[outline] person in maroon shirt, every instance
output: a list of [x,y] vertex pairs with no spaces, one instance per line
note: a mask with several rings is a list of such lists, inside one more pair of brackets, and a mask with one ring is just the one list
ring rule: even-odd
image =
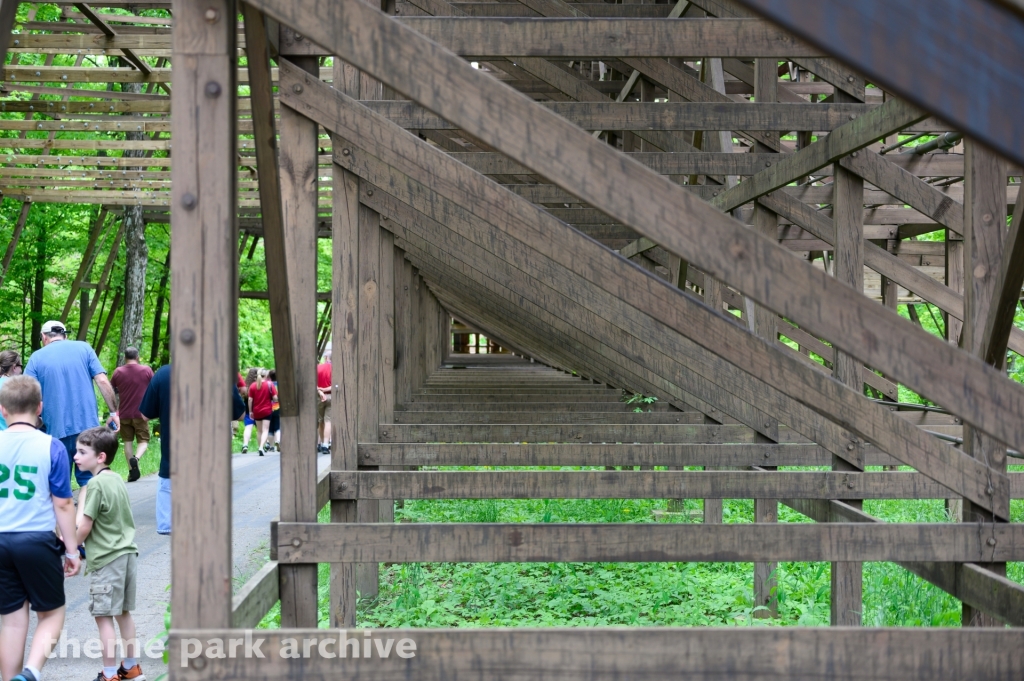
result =
[[332,402],[331,397],[332,378],[331,351],[329,345],[324,354],[324,361],[317,366],[317,388],[319,400],[317,404],[318,430],[318,440],[317,449],[318,453],[329,453],[331,437],[330,410]]
[[[130,346],[125,351],[125,364],[114,371],[110,381],[118,397],[118,411],[121,420],[120,432],[129,466],[128,482],[137,481],[141,476],[138,463],[148,447],[150,436],[148,421],[138,408],[154,374],[152,368],[139,364],[139,350]],[[139,447],[134,451],[134,444],[137,439]]]
[[269,429],[269,422],[273,409],[273,404],[277,399],[277,392],[272,383],[268,380],[268,371],[264,369],[259,369],[255,382],[250,385],[248,391],[248,401],[251,417],[259,426],[259,447],[258,452],[260,456],[264,455]]

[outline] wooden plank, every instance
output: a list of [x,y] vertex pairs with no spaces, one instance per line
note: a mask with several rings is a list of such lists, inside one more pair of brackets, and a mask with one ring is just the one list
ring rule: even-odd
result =
[[[298,413],[296,358],[293,353],[297,348],[294,342],[289,311],[289,281],[280,174],[277,157],[277,139],[270,72],[270,47],[262,14],[244,2],[242,6],[245,23],[253,130],[257,161],[263,170],[259,187],[268,293],[280,409],[281,417],[296,417]],[[296,440],[287,444],[296,449],[300,443]],[[290,157],[290,151],[285,151],[286,158]]]
[[[818,445],[757,443],[733,444],[503,444],[360,444],[359,449],[360,464],[369,465],[463,466],[468,465],[517,466],[577,466],[600,465],[645,466],[692,466],[715,465],[742,467],[755,465],[774,466],[825,466],[831,464],[831,455]],[[867,466],[890,465],[896,460],[869,447],[864,455]]]
[[392,422],[399,424],[483,423],[494,424],[539,424],[572,423],[584,424],[593,423],[616,424],[704,424],[704,414],[700,412],[675,412],[663,411],[655,413],[578,412],[549,412],[545,411],[531,412],[516,411],[512,412],[492,412],[479,410],[465,412],[443,411],[432,412],[426,411],[396,411]]
[[902,129],[926,117],[925,113],[901,100],[894,99],[834,130],[830,134],[775,165],[762,171],[743,183],[719,195],[712,200],[712,204],[724,211],[729,211],[762,195],[786,185],[870,144],[891,133]]
[[[935,442],[925,435],[894,420],[886,422],[886,427],[864,427],[868,421],[880,424],[890,415],[879,407],[854,400],[844,404],[843,408],[835,412],[835,417],[847,424],[851,424],[851,420],[862,419],[860,429],[862,436],[871,441],[882,443],[883,447],[905,457],[921,448],[933,450],[934,454],[918,461],[915,467],[929,474],[945,475],[935,471],[950,463],[942,464],[935,463],[957,461],[956,466],[964,465],[970,469],[974,465],[952,449]],[[703,323],[718,324],[709,318],[701,317],[703,308],[696,308],[691,314],[687,306],[691,304],[687,297],[680,295],[677,289],[660,289],[657,282],[643,284],[643,295],[634,297],[625,290],[619,294],[630,298],[630,302],[638,308],[656,310],[655,315],[673,320],[671,326],[686,335],[699,336],[693,323],[698,319]],[[612,267],[612,262],[604,263],[602,252],[596,252],[587,260],[577,257],[589,247],[584,243],[574,241],[571,246],[563,247],[562,252],[555,248],[549,257],[566,262],[567,266],[588,272],[587,278],[599,285],[606,285],[611,281],[632,275],[616,266]],[[825,408],[829,401],[822,396],[828,395],[835,399],[846,399],[856,395],[839,390],[835,384],[819,382],[815,377],[802,375],[806,368],[796,368],[797,360],[793,359],[793,372],[798,384],[786,382],[784,388],[789,391],[799,388],[799,381],[810,381],[813,386],[805,396],[806,404],[815,409]],[[294,101],[295,105],[327,122],[328,127],[334,128],[340,125],[340,120],[337,116],[343,111],[332,104],[329,111],[336,112],[329,115],[320,107],[320,101],[310,94],[299,101]],[[728,343],[715,344],[714,351],[718,353],[730,352],[744,345],[744,354],[746,358],[757,356],[767,351],[759,345],[750,343],[741,336]],[[554,237],[560,234],[558,225],[545,225],[541,231],[535,217],[531,216],[532,228],[545,235],[537,243],[549,249]],[[731,337],[734,331],[730,330],[732,324],[723,320],[724,326],[699,334],[702,339]],[[989,480],[986,472],[984,479],[976,478],[977,486],[971,494],[981,502],[991,501],[985,491],[988,487]],[[957,487],[963,487],[963,474],[959,472],[945,479]],[[320,93],[314,80],[303,79],[307,93]],[[432,172],[436,172],[436,167],[444,167],[445,157],[431,158]],[[342,95],[324,89],[324,103]],[[362,114],[356,110],[344,109],[346,117],[352,115],[356,121]],[[894,333],[900,336],[907,336],[906,327],[894,326]],[[827,288],[831,285],[826,277],[814,284],[819,288]],[[870,316],[877,316],[874,311],[877,306],[872,303],[870,308],[859,313]],[[796,264],[787,253],[786,269],[791,272]],[[858,308],[864,299],[851,298],[848,304]],[[964,361],[963,355],[954,355],[952,361],[962,365]],[[772,363],[782,362],[784,366],[789,360],[783,356],[769,361]],[[686,322],[681,318],[673,319],[673,315],[679,314],[687,309]],[[391,152],[382,146],[375,152],[385,155]],[[742,233],[734,237],[746,241],[751,235]],[[370,122],[376,124],[379,119],[366,112]],[[756,373],[764,369],[752,366],[746,370]],[[720,235],[716,229],[710,232],[704,231],[705,235]],[[662,305],[656,302],[663,293],[666,297]],[[915,341],[930,342],[930,336],[923,339],[914,337]],[[472,178],[467,177],[459,181],[473,182]],[[565,260],[568,253],[574,254],[571,260]],[[591,267],[599,268],[602,272],[590,271]],[[287,86],[284,90],[284,96],[289,98]],[[944,377],[949,375],[948,365],[944,372]],[[975,472],[979,477],[982,473],[979,467]],[[739,364],[745,364],[749,359],[742,359]],[[336,157],[339,163],[344,162],[341,157]],[[513,199],[509,205],[518,205]],[[882,317],[880,321],[886,322],[887,318]],[[438,153],[422,151],[417,153]],[[765,368],[770,363],[766,359]],[[351,161],[345,162],[351,167]],[[482,204],[476,208],[482,210]],[[741,232],[746,232],[745,228],[741,228]],[[1005,484],[997,479],[1000,485]],[[1003,493],[996,489],[997,494]]]
[[239,589],[232,599],[232,606],[231,627],[238,629],[254,629],[279,599],[279,584],[278,565],[277,561],[269,561]]
[[[379,433],[381,442],[634,442],[752,442],[756,432],[745,426],[731,425],[653,424],[649,425],[559,424],[460,424],[456,425],[416,424],[381,424]],[[791,441],[795,434],[784,431],[780,433],[780,441]]]
[[986,318],[981,340],[981,346],[986,349],[983,358],[988,364],[999,366],[1003,363],[1007,349],[1016,329],[1013,322],[1019,299],[1021,287],[1024,283],[1024,238],[1021,224],[1024,219],[1024,195],[1019,187],[1012,219],[1006,238],[1001,258],[998,289],[995,293]]
[[6,54],[11,42],[12,31],[15,23],[18,4],[17,0],[3,0],[0,3],[0,64],[6,64]]
[[[833,269],[836,278],[858,291],[863,291],[864,254],[863,201],[864,180],[839,164],[833,179],[835,243]],[[839,562],[831,564],[830,577],[830,623],[834,626],[860,626],[862,622],[863,602],[863,579],[862,564],[857,562]],[[833,376],[856,391],[863,394],[863,364],[850,354],[835,350],[833,362]],[[836,456],[833,461],[833,470],[855,472],[863,470],[863,466],[854,465]],[[862,476],[849,474],[848,479]],[[858,502],[853,500],[850,504],[856,506]]]
[[[236,28],[223,18],[235,16],[235,3],[225,0],[214,0],[201,6],[187,2],[175,2],[173,98],[178,110],[195,112],[192,116],[176,118],[172,123],[175,151],[172,192],[175,208],[173,219],[171,316],[175,321],[171,339],[171,422],[164,429],[177,435],[171,440],[171,476],[176,489],[173,499],[174,532],[170,541],[175,559],[171,567],[173,620],[178,627],[230,627],[232,594],[230,421],[231,388],[235,381],[237,329],[237,228],[235,224],[235,97],[209,95],[211,82],[223,93],[235,92]],[[207,21],[206,13],[213,11],[214,21]]]
[[712,19],[680,19],[668,20],[613,18],[571,18],[407,17],[400,19],[401,23],[458,55],[465,57],[535,57],[558,58],[587,57],[787,57],[820,56],[824,54],[820,48],[812,48],[759,19],[722,20]]
[[[317,238],[318,127],[315,122],[294,111],[282,110],[280,121],[280,159],[281,245],[284,252],[277,255],[277,267],[286,270],[288,288],[283,292],[286,304],[280,311],[291,329],[294,409],[289,413],[281,412],[282,448],[280,516],[282,520],[315,522],[317,518],[315,487],[317,471],[315,458],[316,396],[309,387],[315,385],[316,338]],[[280,568],[282,626],[311,626],[318,621],[317,571],[315,566]],[[316,59],[296,63],[293,68],[318,70]]]
[[[358,263],[359,253],[359,181],[356,176],[336,167],[332,174],[332,305],[331,330],[332,344],[331,469],[341,471],[355,471],[359,465],[357,459],[359,392],[359,344],[361,328],[359,317],[360,284]],[[355,566],[332,564],[330,568],[330,598],[329,616],[332,627],[355,627],[356,616],[357,583]],[[358,83],[353,83],[354,70],[337,60],[334,64],[334,83],[347,93],[358,96]],[[358,518],[357,503],[331,500],[331,522],[355,522]]]
[[[331,495],[337,499],[597,499],[606,498],[623,499],[694,498],[717,499],[770,498],[843,499],[940,499],[947,495],[946,489],[918,473],[896,472],[852,473],[848,472],[642,471],[557,471],[335,472],[331,473]],[[1015,478],[1024,482],[1024,475],[1014,474]],[[1024,485],[1018,484],[1018,494],[1024,490]]]
[[[1024,77],[1013,61],[1010,47],[1024,42],[1024,20],[1009,7],[981,0],[932,2],[926,14],[911,0],[873,0],[855,3],[829,0],[808,11],[805,4],[796,0],[740,0],[738,2],[798,36],[828,50],[830,54],[868,76],[871,80],[931,111],[953,125],[1016,162],[1024,162],[1024,134],[1012,112],[1024,107]],[[901,27],[915,25],[913,36],[907,36]],[[862,38],[867,35],[873,36],[869,46]],[[934,59],[922,57],[926,54],[943,55]],[[982,79],[972,77],[976,73],[987,74]]]
[[[377,442],[381,400],[380,355],[380,251],[381,231],[379,214],[361,203],[358,207],[358,244],[357,263],[359,283],[358,294],[358,355],[356,435],[358,442]],[[369,561],[357,566],[357,590],[362,598],[373,598],[379,590],[378,564]],[[359,523],[375,523],[379,521],[379,502],[366,500],[357,504],[357,514]],[[359,193],[371,190],[360,180]]]
[[[1012,625],[1021,626],[1024,622],[1024,587],[976,564],[970,563],[960,564],[945,562],[914,562],[900,561],[899,565],[957,598]],[[884,523],[878,519],[842,502],[801,500],[791,499],[783,502],[796,510],[819,522],[837,521],[867,523]]]
[[[169,643],[171,671],[182,681],[227,680],[243,673],[256,681],[284,680],[300,674],[309,679],[326,679],[343,667],[346,674],[425,681],[471,677],[521,681],[596,681],[615,677],[651,681],[680,676],[722,681],[735,677],[739,668],[750,681],[789,681],[796,678],[823,681],[849,670],[879,681],[933,678],[970,678],[979,681],[1006,681],[1024,674],[1024,661],[1020,652],[1024,636],[1019,630],[880,629],[844,630],[805,627],[691,628],[572,628],[461,630],[443,629],[396,632],[392,630],[365,630],[368,640],[380,641],[382,648],[390,638],[393,645],[407,635],[415,644],[415,658],[405,660],[393,653],[388,657],[334,659],[342,633],[334,631],[329,639],[323,630],[271,631],[259,632],[265,660],[217,659],[204,654],[202,664],[181,664],[188,640],[202,642],[214,637],[224,640],[238,636],[237,632],[210,630],[176,630]],[[324,655],[312,644],[309,655],[292,660],[282,655],[293,642],[314,639],[333,643],[323,646]],[[346,639],[363,638],[362,632],[346,631]],[[352,651],[351,644],[339,650]]]
[[937,524],[923,533],[920,524],[844,523],[691,524],[687,523],[569,524],[478,523],[353,524],[279,523],[277,542],[278,562],[300,564],[327,562],[727,562],[770,561],[923,561],[1004,562],[1024,559],[1024,525],[991,523]]

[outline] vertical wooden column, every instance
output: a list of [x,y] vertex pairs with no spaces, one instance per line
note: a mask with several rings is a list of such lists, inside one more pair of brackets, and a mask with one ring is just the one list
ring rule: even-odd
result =
[[[983,342],[983,335],[990,308],[1001,284],[1002,254],[1006,238],[1006,166],[1001,158],[971,140],[965,142],[964,253],[964,315],[961,344],[965,350],[984,360],[988,351]],[[1006,474],[1006,446],[993,438],[965,424],[963,431],[964,451],[987,464],[994,473]],[[1002,622],[965,603],[962,607],[962,626],[1002,626]],[[963,503],[963,522],[990,522],[1008,519],[997,516],[965,499]],[[1006,575],[1006,563],[990,563],[982,566],[1000,575]],[[1002,353],[997,364],[1000,368],[1004,362]]]
[[417,269],[413,268],[413,289],[411,297],[412,309],[410,315],[412,322],[412,357],[413,365],[410,371],[410,376],[414,382],[411,386],[411,391],[414,395],[422,386],[426,375],[426,339],[424,319],[425,305],[425,282]]
[[231,510],[231,399],[237,363],[237,348],[236,91],[236,4],[230,0],[211,0],[203,4],[178,0],[174,2],[172,101],[178,115],[172,119],[172,135],[175,140],[175,160],[172,170],[172,345],[171,422],[164,427],[175,435],[172,441],[171,474],[174,487],[172,551],[172,605],[174,629],[230,627],[232,592]]
[[412,366],[412,269],[411,265],[404,257],[402,249],[394,248],[395,296],[395,397],[396,406],[408,403],[410,396],[412,381],[410,370]]
[[[944,272],[946,285],[955,292],[963,294],[965,283],[964,271],[965,255],[964,236],[946,228],[945,233],[945,255]],[[946,341],[954,345],[958,345],[964,322],[943,311]],[[945,503],[947,516],[954,520],[958,521],[963,518],[962,500],[958,497],[947,498]],[[965,221],[967,211],[965,202]]]
[[[380,394],[378,424],[394,423],[395,393],[396,385],[395,366],[396,336],[395,321],[395,250],[393,233],[381,227],[380,231],[379,270],[380,274],[379,287],[380,313],[379,329],[380,347],[379,360],[380,364],[379,375]],[[379,500],[379,522],[394,522],[394,500]],[[386,467],[381,470],[398,470],[400,467]]]
[[[354,471],[358,469],[357,432],[359,355],[358,351],[360,335],[359,312],[360,287],[358,267],[359,243],[359,177],[334,164],[332,171],[332,339],[332,400],[331,415],[332,427],[331,470]],[[355,627],[357,582],[355,563],[332,563],[330,577],[331,627]],[[358,72],[353,68],[335,57],[333,71],[334,86],[345,94],[358,95]],[[331,523],[352,523],[358,520],[356,501],[331,500]],[[345,154],[346,140],[334,136],[331,147]]]
[[[281,494],[280,520],[284,522],[316,522],[318,510],[316,504],[316,394],[313,387],[316,380],[316,272],[317,246],[318,124],[287,107],[281,107],[279,126],[282,207],[286,262],[289,275],[288,302],[293,334],[296,412],[292,417],[282,413]],[[317,565],[282,565],[280,569],[281,621],[283,627],[308,627],[317,625]],[[316,57],[294,57],[293,62],[307,72],[318,74],[318,62]]]
[[[380,333],[381,315],[380,292],[380,260],[381,238],[380,215],[361,203],[358,208],[358,272],[359,290],[358,307],[359,341],[357,350],[359,371],[358,375],[357,438],[359,443],[377,443],[380,414],[380,372],[381,360]],[[375,563],[360,563],[357,567],[357,587],[361,598],[373,598],[377,595],[379,566]],[[361,500],[357,502],[359,523],[374,523],[379,521],[379,502],[375,500]],[[367,194],[373,191],[373,186],[361,181],[359,185],[360,194]],[[373,467],[364,470],[377,470]]]
[[[768,608],[754,613],[755,617],[776,617],[778,609],[777,597],[773,591],[778,583],[775,574],[778,564],[770,562],[757,562],[754,566],[754,606]],[[755,63],[755,103],[773,102],[777,100],[778,75],[776,59],[758,59]],[[777,340],[777,317],[774,312],[760,305],[754,304],[752,322],[754,333],[772,343]],[[754,213],[754,229],[774,241],[778,238],[778,214],[755,202]],[[778,521],[778,501],[773,499],[754,499],[755,523],[773,523]],[[758,441],[774,442],[759,433],[757,437]],[[766,470],[775,470],[777,467],[762,467]]]
[[[834,268],[835,277],[859,291],[863,291],[863,261],[864,241],[863,218],[863,179],[836,163],[833,187],[833,214],[836,231]],[[862,563],[831,563],[831,623],[835,626],[860,626],[862,619]],[[862,365],[857,359],[845,353],[835,351],[833,374],[835,378],[862,394],[863,390]],[[833,470],[856,471],[863,470],[833,455]],[[852,506],[859,508],[863,505],[858,501],[847,501]]]

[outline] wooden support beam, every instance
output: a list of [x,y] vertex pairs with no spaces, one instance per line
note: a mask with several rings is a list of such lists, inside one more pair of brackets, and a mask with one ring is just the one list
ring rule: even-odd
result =
[[[98,14],[86,3],[75,3],[75,7],[109,39],[117,37],[117,32]],[[125,47],[121,49],[125,59],[129,62],[144,75],[149,75],[153,69],[130,48]]]
[[[332,344],[331,469],[341,471],[355,471],[359,465],[357,459],[359,392],[359,374],[361,326],[359,315],[361,291],[359,275],[359,225],[358,177],[337,167],[332,172],[332,307],[331,330]],[[329,621],[333,627],[354,627],[356,622],[357,583],[355,566],[350,564],[331,564]],[[339,60],[334,60],[334,85],[348,94],[358,96],[358,74]],[[356,522],[358,518],[356,502],[331,500],[331,522]]]
[[[301,26],[313,42],[330,46],[335,53],[373,75],[388,78],[388,84],[453,121],[484,142],[524,163],[569,191],[680,255],[769,307],[839,345],[841,349],[955,411],[957,415],[1012,445],[1024,443],[1024,390],[985,366],[913,327],[880,306],[817,271],[711,209],[667,181],[620,157],[615,151],[480,72],[456,56],[356,1],[333,4],[318,23],[302,19],[323,9],[312,0],[256,0],[261,7],[286,24]],[[891,339],[899,354],[878,343],[854,342],[865,326]],[[523,145],[521,141],[534,132],[562,140],[557,154],[543,145]],[[808,309],[801,301],[807,290],[819,291],[820,304]],[[851,314],[829,319],[817,313],[824,308],[849,310]],[[615,201],[615,195],[625,187],[639,191],[629,202]],[[358,35],[334,29],[353,22],[365,27]],[[587,182],[580,182],[579,168],[588,168]],[[396,47],[383,53],[374,47],[386,43]],[[458,98],[439,95],[449,91],[463,93]],[[673,221],[663,219],[665,210],[671,210]]]
[[[984,344],[985,327],[993,304],[997,303],[1001,285],[1002,263],[1006,242],[1006,225],[1007,205],[1002,177],[1006,161],[972,139],[967,139],[965,145],[965,161],[964,268],[965,280],[964,303],[964,324],[960,339],[960,346],[978,358],[985,359],[990,351]],[[963,433],[963,449],[969,455],[986,464],[992,476],[1004,474],[1007,469],[1006,444],[967,424]],[[1008,509],[983,509],[965,498],[962,509],[963,520],[968,523],[1010,519]],[[996,626],[999,622],[966,602],[962,609],[962,627]],[[1006,575],[1006,564],[990,560],[981,567],[1002,576]],[[995,367],[1001,369],[1005,360],[1005,351],[995,356]]]
[[1024,560],[1024,525],[987,523],[937,524],[923,534],[919,524],[850,523],[820,524],[796,523],[741,524],[637,523],[620,524],[428,523],[377,525],[353,524],[279,523],[276,544],[279,563],[304,564],[334,561],[355,562],[607,562],[868,561],[1002,562]]
[[1021,288],[1024,283],[1024,231],[1020,228],[1024,217],[1024,195],[1019,187],[1012,220],[1006,236],[1001,257],[999,284],[989,308],[981,340],[981,347],[985,348],[984,360],[989,364],[998,367],[1003,363],[1008,344],[1015,330],[1014,317],[1021,294]]
[[[280,227],[277,231],[283,253],[268,255],[268,277],[270,266],[286,273],[287,289],[273,293],[285,297],[277,320],[290,326],[293,404],[289,413],[281,412],[282,429],[281,504],[280,518],[284,521],[316,522],[318,509],[315,502],[316,466],[316,394],[311,390],[316,381],[317,244],[318,128],[316,122],[292,110],[282,109],[280,121]],[[317,570],[315,566],[280,566],[282,626],[311,626],[318,621]],[[319,71],[316,58],[298,57],[292,68]],[[268,146],[272,136],[260,141]],[[247,12],[256,13],[251,5]]]
[[[605,499],[655,499],[683,495],[693,498],[724,499],[762,498],[790,498],[819,499],[823,497],[848,500],[875,499],[938,499],[946,494],[944,488],[918,473],[879,472],[854,475],[847,472],[681,471],[528,471],[332,472],[331,477],[331,495],[337,499]],[[1018,494],[1024,490],[1024,484],[1018,484]],[[1024,475],[1014,475],[1024,483]],[[489,465],[489,461],[478,461],[482,465]]]
[[230,453],[231,391],[237,369],[237,246],[235,168],[236,123],[235,96],[226,96],[236,89],[236,5],[230,0],[213,0],[204,4],[175,1],[173,102],[176,110],[195,112],[172,121],[175,150],[172,193],[175,207],[173,218],[171,315],[173,319],[171,396],[171,422],[163,427],[176,435],[171,441],[174,531],[172,538],[172,602],[175,628],[231,626],[233,570],[231,544],[231,466]]
[[900,130],[926,117],[925,113],[901,100],[894,99],[832,131],[829,135],[753,176],[742,183],[712,199],[712,204],[724,211],[729,211],[792,182],[863,148],[894,131]]
[[[253,131],[257,161],[262,169],[259,185],[261,218],[263,230],[265,259],[272,334],[275,352],[275,367],[278,380],[278,394],[281,416],[290,418],[298,416],[296,358],[294,354],[298,349],[294,341],[290,313],[288,265],[282,199],[282,187],[277,156],[277,139],[270,72],[270,46],[262,13],[244,2],[242,7],[245,24]],[[297,447],[298,441],[289,444]]]
[[11,37],[16,18],[17,9],[19,4],[19,0],[0,0],[0,65],[6,64],[6,54],[11,41]]
[[[989,613],[1014,626],[1024,626],[1024,587],[975,563],[927,562],[897,561],[900,566],[943,590],[979,611]],[[834,501],[787,499],[783,503],[819,522],[833,522],[882,523],[884,522],[844,502]]]
[[116,262],[121,243],[125,230],[123,217],[110,248],[99,279],[96,284],[96,293],[87,311],[81,311],[77,340],[85,340],[91,320],[99,307],[100,292],[106,290]]
[[[1015,62],[1015,51],[1005,47],[1020,44],[1024,37],[1024,19],[1007,4],[978,0],[938,0],[924,8],[912,0],[869,0],[853,3],[831,0],[817,4],[811,12],[801,0],[737,0],[741,4],[805,40],[815,44],[888,89],[929,110],[966,133],[1018,163],[1024,162],[1024,133],[1015,112],[1024,108],[1024,78]],[[932,60],[921,59],[924,52],[943,56]],[[914,25],[913,35],[906,35],[904,27]],[[975,78],[978,73],[986,74],[985,78]]]
[[[359,204],[357,217],[358,239],[357,265],[358,271],[358,372],[356,397],[357,403],[356,434],[358,442],[377,443],[381,409],[381,358],[380,335],[381,320],[380,281],[380,246],[382,233],[379,214],[363,204]],[[379,566],[377,561],[360,563],[357,567],[357,588],[361,598],[375,598],[379,588]],[[375,500],[365,500],[358,503],[358,523],[378,523],[380,517],[379,502]],[[358,190],[360,194],[373,190],[360,180]]]
[[[20,212],[12,232],[11,238],[7,245],[2,261],[0,261],[0,287],[2,285],[10,266],[15,251],[27,221],[27,217],[31,206],[31,202],[23,201]],[[10,0],[5,0],[13,5],[18,4]],[[0,39],[2,39],[2,34],[0,34]],[[62,316],[62,321],[66,318]]]
[[[901,628],[850,630],[804,627],[687,628],[685,638],[674,628],[577,628],[536,630],[523,629],[430,629],[407,632],[416,647],[413,663],[397,655],[340,659],[319,654],[317,644],[310,647],[310,655],[292,660],[281,654],[294,649],[294,640],[342,641],[322,648],[331,656],[352,648],[343,641],[364,638],[349,630],[326,639],[322,629],[259,632],[266,658],[259,661],[261,678],[277,681],[292,677],[325,678],[336,673],[341,663],[352,676],[400,675],[409,681],[433,681],[473,675],[482,678],[535,678],[541,668],[547,681],[596,681],[619,677],[649,681],[673,677],[719,679],[732,678],[740,668],[751,681],[789,681],[796,678],[826,679],[847,668],[879,681],[902,681],[909,678],[969,678],[975,681],[1003,681],[1024,675],[1024,664],[1019,653],[1024,637],[1018,630],[980,630],[964,632],[940,628],[919,629]],[[238,638],[237,632],[226,630],[184,630],[172,633],[169,643],[171,672],[182,681],[202,681],[231,678],[241,661],[208,656],[211,650],[200,650],[203,670],[181,664],[189,640]],[[366,629],[366,640],[400,643],[405,632]]]
[[[926,459],[915,460],[916,467],[923,472],[940,475],[953,486],[963,489],[963,473],[959,470],[949,477],[937,472],[945,465],[936,463],[957,461],[958,470],[961,462],[969,468],[976,466],[953,450],[933,440],[911,427],[907,427],[883,408],[861,401],[846,401],[847,397],[855,397],[856,393],[840,390],[835,383],[822,382],[808,374],[805,366],[796,367],[798,360],[788,360],[785,356],[777,357],[772,359],[765,358],[764,369],[754,366],[744,367],[756,375],[763,375],[768,365],[787,366],[787,371],[792,371],[793,381],[786,380],[781,387],[791,394],[800,394],[798,387],[803,381],[810,381],[806,398],[812,408],[821,409],[832,400],[841,400],[845,406],[833,412],[833,417],[845,423],[862,423],[857,428],[864,438],[877,443],[901,457],[915,459],[910,453],[921,448],[933,451]],[[721,326],[696,310],[678,318],[673,317],[679,312],[692,309],[692,301],[674,289],[663,289],[654,282],[642,284],[644,295],[634,297],[623,288],[621,295],[641,310],[657,310],[656,314],[667,321],[671,320],[671,326],[686,335],[692,335],[696,338],[734,338],[733,324],[723,321]],[[580,268],[582,261],[578,254],[588,251],[588,262],[601,267],[602,273],[589,275],[599,286],[626,276],[633,277],[632,270],[623,272],[617,264],[612,268],[614,260],[608,263],[608,270],[604,269],[603,255],[596,251],[590,255],[584,242],[572,241],[550,251],[549,257],[566,262],[567,266]],[[357,108],[340,108],[332,104],[329,111],[335,112],[329,117],[312,96],[294,100],[294,104],[316,116],[330,128],[339,128],[342,119],[337,117],[342,113],[347,117],[354,114],[360,115]],[[562,238],[561,225],[545,223],[543,230],[544,238],[535,242],[546,248],[553,244],[556,237]],[[732,339],[754,357],[771,351],[758,344],[752,344],[741,335]],[[990,498],[984,493],[988,483],[987,473],[983,481],[979,478],[971,494],[981,502]],[[436,174],[439,168],[450,162],[443,157],[435,159],[432,152],[419,151],[416,153],[430,153],[432,173]],[[308,93],[319,92],[314,80],[302,79]],[[715,328],[700,332],[693,322],[699,321],[703,323],[713,323]],[[721,353],[733,345],[729,343],[716,343],[713,351]],[[375,152],[386,155],[389,151],[386,146],[379,146]],[[540,228],[532,214],[529,220],[535,230]],[[675,292],[662,302],[658,302],[662,295]],[[573,253],[572,263],[565,259],[568,253]],[[472,178],[468,176],[459,181],[473,182]],[[978,467],[971,476],[983,472]],[[478,209],[483,210],[484,204],[478,201]],[[504,227],[510,230],[514,223],[510,223]],[[453,167],[452,172],[465,172]],[[325,103],[336,94],[329,94]],[[513,200],[512,205],[519,209],[519,205]],[[285,97],[290,88],[284,87]],[[875,424],[868,428],[867,422]],[[372,114],[366,113],[373,121]]]
[[[91,231],[88,243],[84,253],[60,317],[61,322],[66,322],[70,310],[95,261],[95,248],[104,229],[107,213],[107,209],[101,206],[95,223]],[[12,245],[17,244],[17,238],[12,240]],[[86,310],[80,310],[84,318]],[[2,282],[2,276],[0,276],[0,282]]]

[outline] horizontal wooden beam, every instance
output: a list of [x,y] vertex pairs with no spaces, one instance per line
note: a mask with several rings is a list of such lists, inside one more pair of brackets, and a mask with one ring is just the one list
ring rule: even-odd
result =
[[[831,466],[832,455],[822,447],[812,444],[748,443],[744,444],[472,444],[374,443],[358,445],[359,464],[370,466],[469,466],[476,465],[499,466],[711,466],[745,467],[757,465],[770,466]],[[895,465],[898,461],[874,448],[868,448],[863,461],[870,466]]]
[[704,414],[697,412],[673,412],[667,411],[634,413],[631,405],[628,410],[618,410],[614,412],[560,412],[540,411],[530,412],[516,411],[512,412],[476,411],[396,411],[394,422],[398,424],[447,424],[460,423],[499,424],[551,424],[562,423],[587,424],[704,424]]
[[[336,472],[331,475],[332,498],[342,500],[365,499],[604,499],[714,498],[725,499],[776,498],[833,499],[939,499],[948,497],[948,490],[917,472],[874,472],[855,474],[844,472],[664,471],[512,471]],[[1024,474],[1011,474],[1011,497],[1024,498]]]
[[256,574],[251,577],[233,597],[232,602],[232,617],[231,622],[233,627],[243,629],[255,628],[279,599],[279,577],[277,561],[268,561]]
[[684,524],[557,524],[489,523],[357,524],[279,523],[276,542],[277,560],[282,564],[365,562],[643,562],[853,561],[862,562],[886,561],[1003,562],[1024,560],[1024,524],[927,524],[788,523],[700,525]]
[[[667,442],[722,443],[754,442],[759,435],[752,428],[740,425],[655,425],[535,424],[514,425],[504,424],[483,425],[463,424],[454,425],[416,424],[381,424],[379,432],[381,442],[607,442]],[[800,436],[787,429],[780,428],[779,442],[801,440]]]
[[[321,680],[338,677],[400,679],[407,681],[444,681],[467,678],[518,681],[605,681],[610,678],[627,678],[637,681],[661,681],[667,678],[690,678],[717,681],[733,680],[741,669],[745,681],[830,681],[834,679],[870,678],[876,681],[907,681],[911,679],[970,679],[974,681],[1007,681],[1024,677],[1024,634],[1019,630],[977,629],[883,629],[836,627],[580,628],[561,628],[364,630],[343,632],[346,640],[373,641],[373,646],[393,646],[389,656],[350,657],[353,645],[338,644],[342,631],[322,629],[295,629],[253,632],[253,639],[260,640],[263,659],[220,658],[205,642],[243,638],[243,631],[226,629],[172,629],[169,642],[170,671],[178,681],[226,681],[243,677],[257,681],[284,681],[297,678]],[[401,658],[394,647],[406,637],[416,645],[414,658]],[[299,641],[319,641],[296,659],[286,654]],[[194,660],[184,653],[198,645]],[[337,659],[338,651],[345,651],[346,659]]]

